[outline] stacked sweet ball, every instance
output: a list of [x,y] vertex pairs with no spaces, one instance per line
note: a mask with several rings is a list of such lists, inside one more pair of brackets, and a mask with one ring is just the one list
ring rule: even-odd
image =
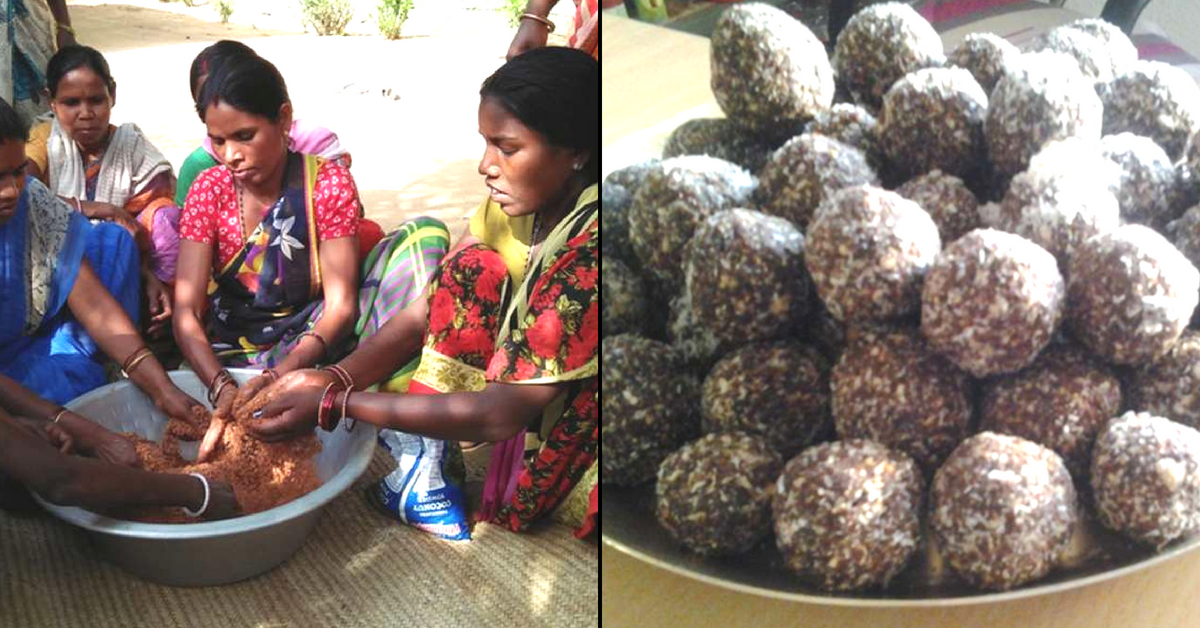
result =
[[[712,35],[712,90],[726,117],[688,122],[671,135],[665,156],[611,174],[602,186],[606,265],[603,281],[603,481],[619,487],[657,482],[657,519],[680,544],[707,556],[742,553],[759,543],[774,543],[789,568],[816,587],[840,591],[884,588],[930,549],[965,583],[983,589],[1007,589],[1035,581],[1062,565],[1078,521],[1090,516],[1152,550],[1200,531],[1200,332],[1189,330],[1200,294],[1200,90],[1180,69],[1139,60],[1123,33],[1100,20],[1082,20],[1050,31],[1023,53],[996,35],[974,34],[947,54],[932,27],[907,5],[892,2],[866,7],[848,22],[830,59],[806,27],[770,5],[741,3],[726,10]],[[835,104],[834,73],[852,102]]]

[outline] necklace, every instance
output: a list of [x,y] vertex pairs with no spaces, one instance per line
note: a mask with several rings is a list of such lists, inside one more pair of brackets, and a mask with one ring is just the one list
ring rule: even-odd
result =
[[525,276],[528,277],[534,257],[535,252],[538,245],[538,238],[540,234],[541,222],[541,217],[540,212],[534,214],[534,219],[532,235],[530,243],[530,247],[525,270]]
[[249,234],[246,233],[247,225],[244,202],[244,187],[240,185],[237,185],[238,191],[238,203],[240,223],[240,229],[243,236],[243,241],[249,241]]

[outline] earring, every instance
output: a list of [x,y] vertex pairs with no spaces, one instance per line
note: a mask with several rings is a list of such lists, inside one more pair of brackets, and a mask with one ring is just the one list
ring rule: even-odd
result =
[[576,171],[581,171],[584,165],[580,162],[574,162],[573,165],[573,169]]

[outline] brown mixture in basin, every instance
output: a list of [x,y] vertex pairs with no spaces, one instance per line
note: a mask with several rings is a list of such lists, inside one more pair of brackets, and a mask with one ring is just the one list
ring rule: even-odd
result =
[[[183,458],[178,449],[178,439],[197,440],[203,436],[210,420],[223,420],[204,410],[196,412],[194,425],[173,420],[169,423],[161,445],[133,434],[126,434],[134,443],[143,467],[151,471],[202,474],[211,480],[219,480],[231,483],[242,514],[253,514],[290,502],[316,489],[322,482],[317,473],[314,458],[321,450],[321,444],[313,433],[278,443],[262,442],[251,436],[243,426],[257,409],[264,407],[270,400],[269,395],[259,394],[246,405],[234,410],[232,419],[227,419],[220,435],[220,443],[209,461],[202,463],[191,462]],[[145,508],[125,513],[126,517],[138,521],[160,523],[194,523],[200,520],[187,517],[180,508]]]

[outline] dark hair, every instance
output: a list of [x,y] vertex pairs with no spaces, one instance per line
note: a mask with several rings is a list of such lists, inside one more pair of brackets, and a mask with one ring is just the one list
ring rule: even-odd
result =
[[264,117],[274,122],[278,120],[281,106],[290,101],[284,79],[274,65],[259,56],[237,56],[227,58],[223,64],[210,73],[206,80],[196,103],[197,111],[204,121],[206,109],[219,103],[224,103],[240,111]]
[[12,140],[28,141],[28,130],[27,128],[11,105],[4,99],[0,97],[0,142],[6,142]]
[[599,117],[599,64],[589,55],[576,49],[554,46],[533,49],[511,59],[483,82],[480,92],[481,98],[493,98],[527,127],[543,135],[552,145],[590,152],[590,158],[583,171],[591,184],[599,180],[599,153],[597,149],[600,124]]
[[111,74],[108,63],[102,54],[97,50],[88,46],[78,45],[70,45],[62,48],[51,57],[48,63],[46,73],[47,84],[51,97],[56,97],[58,86],[61,81],[68,73],[85,66],[96,74],[104,83],[108,89],[110,96],[115,94],[116,84]]
[[242,42],[234,40],[221,40],[203,49],[194,59],[190,67],[189,82],[190,91],[194,102],[199,97],[197,82],[201,75],[211,74],[230,57],[245,56],[257,56],[254,50]]

